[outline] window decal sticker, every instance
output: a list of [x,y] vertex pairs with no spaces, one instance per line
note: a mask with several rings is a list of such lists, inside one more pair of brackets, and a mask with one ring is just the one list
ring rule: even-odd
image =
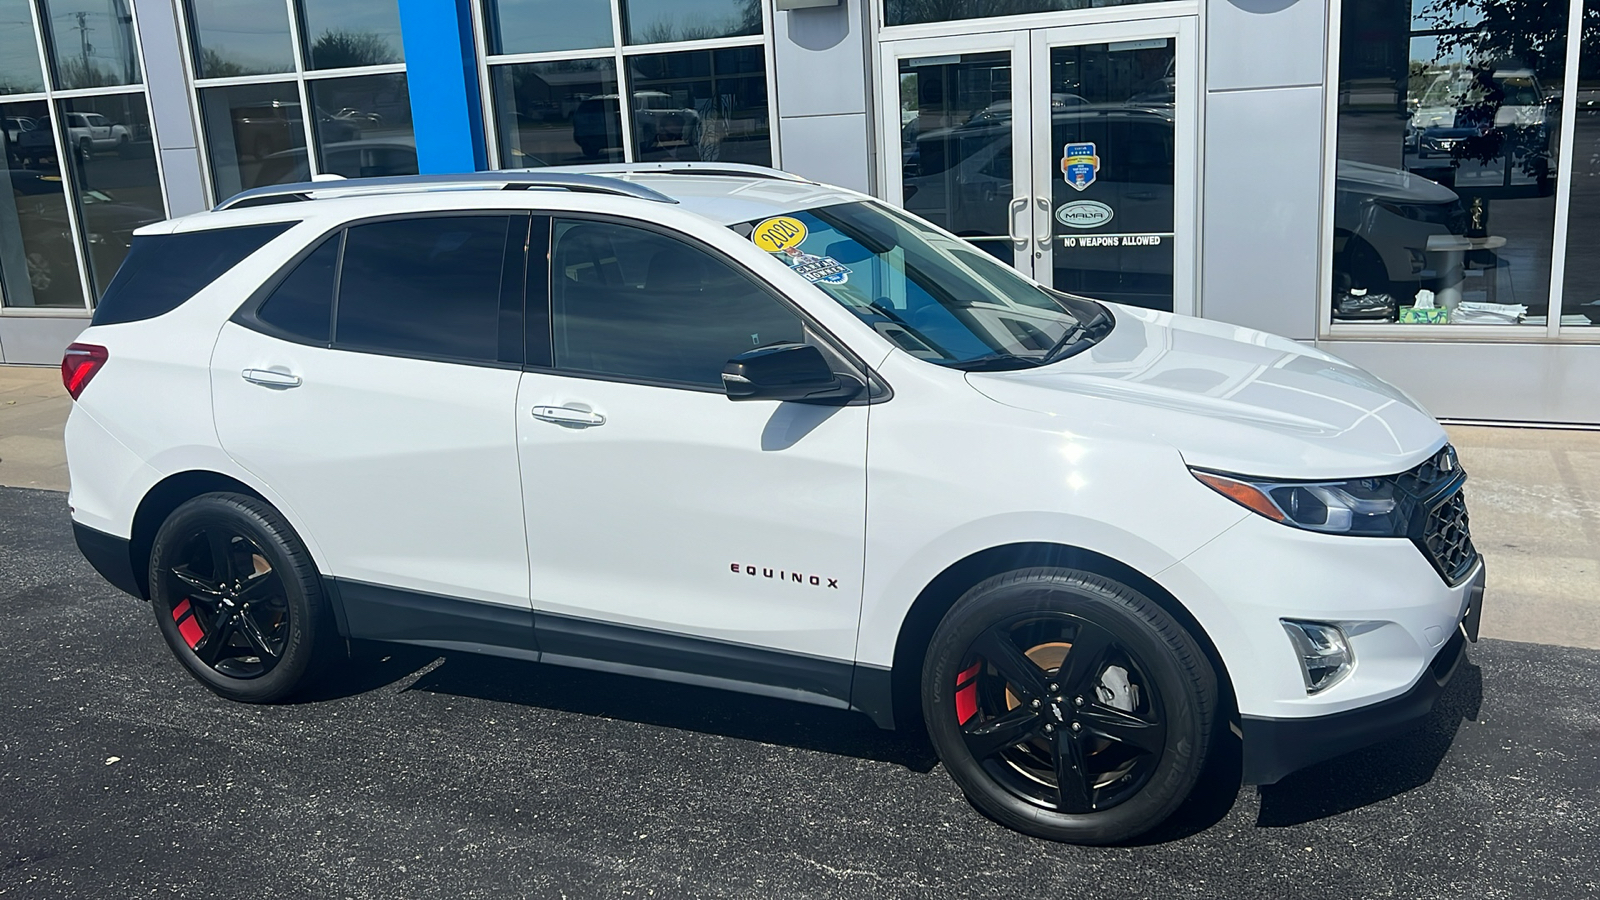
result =
[[1058,207],[1055,214],[1056,219],[1065,226],[1078,229],[1094,228],[1109,223],[1115,216],[1115,211],[1106,204],[1090,200],[1079,200]]
[[787,216],[768,218],[760,223],[751,234],[751,240],[760,248],[770,253],[778,253],[797,247],[807,238],[808,230],[804,223],[795,218]]
[[1096,153],[1096,145],[1092,141],[1083,143],[1069,143],[1064,146],[1061,167],[1067,184],[1079,191],[1083,191],[1095,181],[1098,169],[1102,163]]
[[791,247],[783,251],[785,262],[798,274],[813,283],[821,282],[838,285],[848,282],[849,269],[831,257],[808,254],[795,247]]

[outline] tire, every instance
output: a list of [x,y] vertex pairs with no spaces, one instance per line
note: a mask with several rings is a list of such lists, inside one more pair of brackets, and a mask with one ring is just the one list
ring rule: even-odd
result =
[[1138,836],[1165,821],[1191,793],[1206,762],[1218,701],[1217,677],[1192,636],[1153,601],[1133,589],[1101,575],[1065,568],[1034,568],[993,576],[969,590],[948,612],[931,639],[921,676],[923,713],[934,749],[954,780],[980,812],[1009,827],[1035,837],[1080,844],[1113,844]]
[[338,637],[316,567],[300,538],[276,510],[260,499],[235,493],[212,493],[193,498],[177,508],[161,526],[151,547],[149,577],[151,603],[161,634],[176,657],[199,681],[221,696],[241,702],[268,703],[285,699],[312,683],[321,672]]

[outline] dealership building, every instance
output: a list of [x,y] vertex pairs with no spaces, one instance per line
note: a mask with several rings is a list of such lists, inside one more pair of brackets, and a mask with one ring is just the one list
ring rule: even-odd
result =
[[[1510,422],[1600,424],[1600,0],[437,0],[0,0],[0,139],[13,190],[0,192],[0,363],[51,364],[85,325],[141,224],[203,210],[243,189],[330,175],[357,177],[606,163],[758,163],[858,189],[927,217],[1043,282],[1066,291],[1266,330],[1315,344],[1392,380],[1442,418]],[[1220,399],[1239,386],[1229,377],[1212,389]]]

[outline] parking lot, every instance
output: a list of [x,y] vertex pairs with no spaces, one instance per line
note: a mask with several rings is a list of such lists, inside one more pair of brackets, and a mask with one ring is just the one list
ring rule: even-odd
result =
[[327,692],[284,707],[247,707],[217,699],[183,672],[161,643],[143,605],[101,582],[73,547],[62,493],[0,487],[0,876],[1,897],[467,897],[471,896],[844,897],[1230,897],[1579,898],[1599,894],[1600,652],[1489,639],[1475,646],[1424,731],[1304,771],[1269,789],[1236,788],[1237,760],[1215,767],[1201,796],[1138,847],[1084,848],[1036,842],[986,820],[964,801],[918,736],[880,732],[858,715],[630,678],[420,650],[363,645]]

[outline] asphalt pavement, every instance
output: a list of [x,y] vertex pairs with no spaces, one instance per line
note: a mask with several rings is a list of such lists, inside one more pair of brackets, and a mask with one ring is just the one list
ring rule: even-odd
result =
[[73,547],[62,493],[0,488],[0,897],[378,898],[407,897],[1162,898],[1590,898],[1600,895],[1600,652],[1487,639],[1473,647],[1440,707],[1422,731],[1318,766],[1265,789],[1237,788],[1237,756],[1223,754],[1200,795],[1164,828],[1132,847],[1082,848],[1031,840],[986,820],[961,797],[919,736],[881,732],[857,714],[623,677],[433,651],[365,645],[321,694],[268,708],[222,701],[190,678],[162,645],[147,606],[102,583]]

